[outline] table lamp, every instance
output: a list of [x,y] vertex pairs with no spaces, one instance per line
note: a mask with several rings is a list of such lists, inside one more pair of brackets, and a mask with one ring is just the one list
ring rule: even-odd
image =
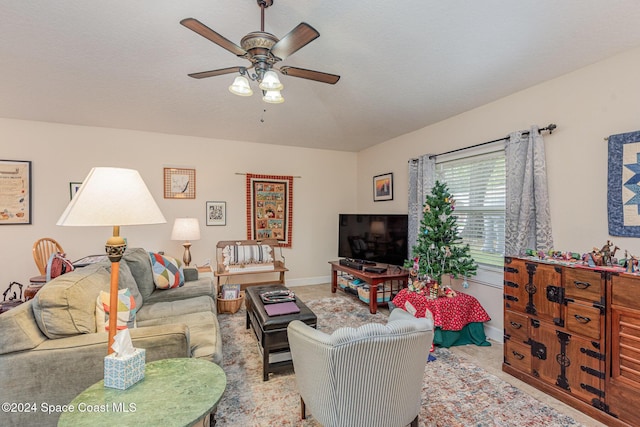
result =
[[110,311],[108,333],[108,354],[113,352],[112,346],[117,329],[118,283],[119,277],[119,263],[126,248],[126,241],[120,235],[120,225],[137,225],[166,223],[165,219],[137,170],[105,167],[96,167],[91,170],[59,219],[56,225],[67,226],[113,226],[113,235],[107,241],[105,247],[107,255],[111,262],[110,293]]
[[183,261],[185,266],[188,267],[191,261],[191,254],[190,252],[191,240],[200,240],[200,230],[198,218],[176,218],[174,224],[171,236],[171,240],[184,240],[183,246],[185,248],[183,256]]

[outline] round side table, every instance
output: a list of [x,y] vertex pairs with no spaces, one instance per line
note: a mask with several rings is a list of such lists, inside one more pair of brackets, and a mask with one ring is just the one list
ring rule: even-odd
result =
[[73,426],[111,427],[116,426],[161,426],[165,427],[176,426],[192,426],[203,419],[215,409],[226,387],[226,376],[222,368],[212,362],[189,358],[174,358],[146,363],[144,379],[125,390],[106,388],[103,380],[89,387],[75,398],[69,405],[67,412],[62,412],[58,423],[58,427]]

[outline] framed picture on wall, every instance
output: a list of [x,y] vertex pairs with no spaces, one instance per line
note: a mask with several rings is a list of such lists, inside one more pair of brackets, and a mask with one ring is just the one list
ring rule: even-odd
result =
[[31,224],[31,161],[0,160],[0,225]]
[[74,195],[77,193],[80,188],[82,184],[82,182],[70,182],[70,199],[73,199]]
[[171,168],[164,168],[164,199],[195,199],[196,195],[196,173],[195,169]]
[[247,197],[246,205],[247,213],[247,240],[277,239],[281,247],[290,248],[292,244],[293,193],[293,176],[269,175],[248,174],[246,179]]
[[206,204],[206,226],[222,226],[226,225],[226,202],[214,201],[207,201]]
[[373,185],[374,201],[382,201],[393,200],[393,173],[385,173],[387,174],[378,175],[373,177]]

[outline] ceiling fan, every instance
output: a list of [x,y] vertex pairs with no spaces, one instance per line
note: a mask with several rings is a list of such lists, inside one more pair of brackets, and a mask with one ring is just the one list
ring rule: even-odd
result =
[[[340,79],[339,75],[284,65],[276,69],[275,64],[285,59],[321,35],[315,29],[306,23],[302,22],[281,39],[264,31],[264,10],[273,4],[273,0],[257,0],[258,5],[261,9],[261,30],[249,33],[241,39],[240,46],[229,40],[194,18],[185,18],[179,23],[239,57],[249,60],[252,64],[247,67],[237,66],[188,74],[190,77],[198,79],[234,73],[240,74],[234,83],[229,89],[235,94],[247,96],[252,94],[247,78],[259,82],[265,96],[264,100],[268,102],[283,102],[279,92],[283,87],[273,70],[277,70],[283,75],[302,78],[330,84],[335,84]],[[276,96],[280,100],[270,101],[266,95]],[[254,73],[249,72],[253,68]],[[235,85],[239,82],[240,86]]]

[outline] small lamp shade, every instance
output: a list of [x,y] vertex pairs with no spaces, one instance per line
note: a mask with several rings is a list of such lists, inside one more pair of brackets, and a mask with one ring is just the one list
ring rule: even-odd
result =
[[200,240],[200,230],[198,218],[176,218],[174,224],[171,236],[171,240],[181,240],[185,241],[183,245],[185,249],[183,256],[183,263],[188,267],[191,261],[191,254],[190,252],[191,240]]
[[281,94],[280,91],[272,90],[267,90],[263,97],[263,101],[275,104],[284,102],[284,99]]
[[176,218],[174,224],[171,236],[171,240],[182,240],[186,241],[199,240],[200,238],[200,231],[199,222],[197,218]]
[[265,73],[263,78],[259,86],[261,90],[267,91],[271,90],[278,91],[282,90],[284,88],[277,75],[274,71],[270,70]]
[[229,90],[234,94],[241,96],[252,96],[253,92],[250,86],[247,78],[243,76],[237,76],[234,80],[233,85],[229,86]]

